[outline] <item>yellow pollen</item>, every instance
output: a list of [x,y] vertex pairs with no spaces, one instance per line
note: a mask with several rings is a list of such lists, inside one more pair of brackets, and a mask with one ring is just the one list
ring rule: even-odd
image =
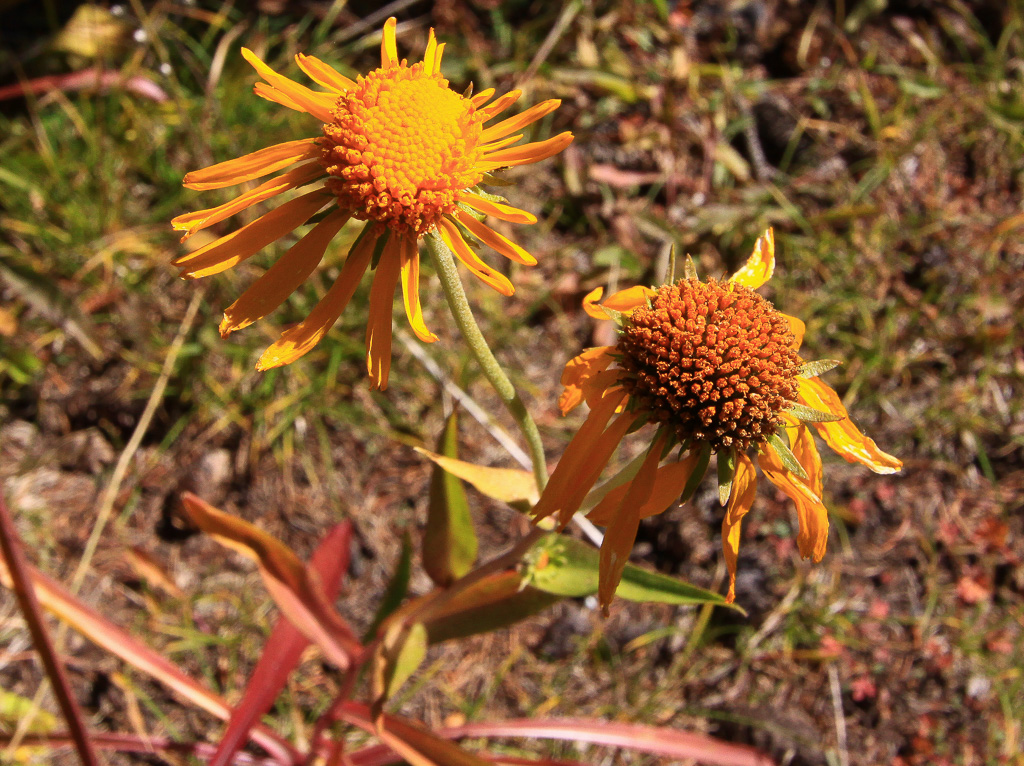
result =
[[412,231],[419,235],[435,227],[442,217],[455,211],[458,193],[479,183],[483,174],[476,169],[484,115],[477,112],[471,101],[452,91],[442,75],[424,73],[422,62],[409,66],[404,61],[396,67],[376,69],[358,80],[357,86],[339,98],[332,112],[333,121],[323,126],[321,163],[331,176],[326,187],[338,197],[338,205],[361,219],[381,222],[397,233]]

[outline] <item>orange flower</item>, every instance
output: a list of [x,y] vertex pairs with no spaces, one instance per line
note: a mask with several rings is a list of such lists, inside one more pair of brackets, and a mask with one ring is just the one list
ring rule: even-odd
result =
[[[798,353],[804,334],[804,322],[779,312],[754,290],[769,281],[775,267],[772,229],[759,239],[747,264],[727,282],[699,281],[688,258],[686,278],[656,289],[634,287],[612,295],[600,307],[601,288],[585,298],[584,307],[594,318],[613,318],[621,325],[618,345],[589,349],[569,362],[561,378],[565,388],[559,402],[563,415],[586,399],[592,412],[566,449],[533,513],[537,520],[556,514],[562,526],[584,505],[592,522],[608,527],[601,550],[599,601],[607,610],[633,546],[640,521],[690,497],[703,477],[711,455],[716,453],[720,500],[726,508],[722,532],[723,551],[730,576],[728,600],[733,602],[741,523],[757,491],[753,451],[765,477],[795,502],[801,528],[797,540],[801,556],[819,561],[825,553],[829,519],[822,501],[822,464],[810,429],[848,461],[861,463],[878,473],[898,472],[903,463],[882,451],[853,425],[835,391],[816,378],[839,363],[830,361],[804,362]],[[593,493],[592,488],[624,436],[647,423],[656,429],[645,453]]]
[[354,82],[316,58],[300,54],[295,58],[300,69],[327,92],[314,91],[273,71],[247,48],[241,53],[265,81],[255,84],[255,94],[288,108],[310,114],[322,123],[322,134],[271,146],[254,153],[186,174],[185,187],[201,190],[226,187],[292,168],[220,206],[176,217],[172,223],[186,238],[249,207],[301,186],[308,190],[247,225],[174,261],[186,279],[217,274],[248,258],[324,210],[331,210],[226,310],[219,330],[223,336],[249,325],[277,308],[306,280],[320,262],[330,241],[351,217],[367,222],[331,288],[303,322],[286,331],[260,358],[256,369],[263,370],[291,363],[312,349],[340,316],[367,268],[375,269],[367,328],[367,363],[372,387],[386,389],[390,365],[392,300],[397,284],[401,280],[406,314],[414,332],[424,343],[437,340],[424,323],[419,300],[419,237],[435,230],[473,274],[505,296],[515,291],[508,279],[478,258],[467,234],[516,262],[532,266],[536,261],[528,252],[481,222],[484,215],[515,223],[534,224],[536,217],[480,190],[487,173],[503,167],[539,162],[563,150],[573,139],[568,131],[543,141],[513,146],[523,135],[516,132],[557,109],[560,100],[548,100],[500,122],[485,125],[516,102],[521,93],[515,90],[492,101],[493,88],[468,97],[451,90],[439,71],[444,44],[437,44],[431,28],[423,62],[410,65],[397,57],[394,17],[384,25],[380,67]]

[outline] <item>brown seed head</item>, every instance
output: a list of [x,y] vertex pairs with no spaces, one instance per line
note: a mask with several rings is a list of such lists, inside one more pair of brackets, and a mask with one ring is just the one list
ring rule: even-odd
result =
[[796,376],[802,361],[792,346],[794,339],[785,317],[775,310],[771,303],[750,289],[737,284],[685,279],[660,288],[648,307],[637,308],[623,327],[618,345],[627,389],[633,398],[653,419],[673,428],[680,440],[707,441],[715,452],[734,447],[742,451],[772,435],[781,425],[779,413],[796,395]]

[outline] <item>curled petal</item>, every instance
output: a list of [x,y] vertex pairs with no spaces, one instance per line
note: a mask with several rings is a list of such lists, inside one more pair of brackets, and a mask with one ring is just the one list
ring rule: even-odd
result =
[[391,361],[392,324],[394,295],[400,274],[400,250],[402,238],[392,235],[386,244],[374,274],[371,288],[369,312],[366,334],[367,358],[367,367],[372,389],[383,390],[387,388]]
[[429,28],[428,41],[424,54],[423,61],[423,72],[432,73],[435,71],[435,61],[438,46],[433,28]]
[[597,373],[606,369],[614,360],[611,354],[615,347],[597,347],[588,349],[568,362],[561,376],[561,383],[565,387],[559,399],[559,409],[564,416],[583,401],[584,393],[583,384],[589,380]]
[[436,341],[438,337],[428,330],[424,321],[419,296],[419,268],[420,264],[417,239],[413,237],[402,238],[401,253],[401,275],[405,310],[409,323],[417,337],[422,341],[428,343]]
[[[679,498],[690,479],[700,459],[699,450],[691,450],[682,460],[671,462],[658,468],[654,478],[649,498],[639,509],[639,519],[659,514],[672,507]],[[629,484],[624,484],[608,493],[587,516],[590,521],[601,526],[607,526],[613,518],[613,513],[623,502]]]
[[666,430],[651,446],[645,459],[636,476],[628,485],[620,504],[614,513],[611,524],[607,529],[600,551],[599,562],[599,583],[598,596],[600,605],[606,614],[629,558],[637,533],[641,510],[650,497],[655,476],[668,433]]
[[752,289],[757,289],[768,281],[773,274],[775,262],[774,253],[774,236],[772,228],[768,228],[765,233],[756,242],[752,254],[744,266],[731,277],[730,281],[743,285]]
[[331,122],[331,111],[334,101],[334,97],[328,94],[318,93],[276,72],[268,66],[252,51],[243,47],[242,54],[246,60],[271,87],[284,94],[304,111],[314,116],[322,122],[327,123]]
[[338,277],[332,286],[304,321],[284,332],[281,337],[264,352],[257,364],[257,370],[262,371],[291,363],[310,351],[322,338],[341,315],[355,291],[370,261],[379,233],[372,232],[361,238],[351,250]]
[[733,478],[731,493],[722,525],[722,539],[723,553],[729,575],[729,584],[726,602],[731,604],[735,599],[735,585],[742,519],[751,508],[757,489],[756,469],[748,456],[742,452],[737,454],[737,463]]
[[609,319],[609,317],[598,304],[604,292],[604,288],[599,286],[586,295],[583,300],[582,305],[585,312],[594,319],[603,320]]
[[234,185],[273,173],[301,160],[310,158],[321,152],[313,138],[306,138],[274,145],[240,157],[191,172],[184,177],[183,184],[186,188],[197,190],[208,190]]
[[843,416],[842,420],[831,422],[816,422],[810,424],[831,448],[849,462],[859,462],[877,473],[886,474],[899,471],[903,464],[899,459],[880,450],[873,440],[861,433],[853,423],[835,391],[817,378],[808,379],[800,378],[798,382],[798,401],[812,408]]
[[798,548],[802,557],[820,561],[825,552],[829,526],[828,513],[819,496],[801,479],[786,469],[774,452],[769,449],[758,456],[758,463],[765,475],[775,486],[792,499],[796,507],[800,528],[797,540]]

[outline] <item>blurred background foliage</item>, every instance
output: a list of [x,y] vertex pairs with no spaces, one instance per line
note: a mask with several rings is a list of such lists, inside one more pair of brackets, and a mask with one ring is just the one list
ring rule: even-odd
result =
[[[181,188],[184,172],[315,131],[318,125],[252,95],[255,75],[238,54],[244,44],[299,81],[292,55],[310,52],[351,76],[377,66],[381,22],[397,14],[401,55],[421,56],[430,25],[446,43],[444,73],[456,88],[523,88],[525,105],[556,96],[564,103],[537,131],[574,130],[571,149],[538,168],[509,174],[508,197],[541,219],[518,237],[541,261],[533,270],[513,266],[517,295],[506,300],[467,280],[481,323],[534,409],[554,461],[578,420],[557,417],[558,376],[566,359],[609,334],[582,315],[579,299],[594,287],[658,282],[672,248],[692,254],[702,275],[731,273],[766,226],[775,226],[779,262],[768,294],[783,310],[807,320],[807,355],[844,361],[828,378],[863,429],[907,464],[901,476],[879,478],[842,464],[830,467],[826,495],[835,528],[825,562],[810,567],[795,554],[792,509],[781,497],[760,499],[745,533],[737,599],[750,615],[619,604],[604,622],[584,602],[563,604],[514,630],[434,652],[404,703],[434,724],[502,714],[589,714],[701,729],[767,749],[782,763],[1010,763],[1022,749],[1024,625],[1023,284],[1024,8],[1018,0],[692,0],[643,2],[450,0],[388,3],[293,0],[101,3],[0,0],[0,478],[40,567],[64,578],[78,564],[115,461],[151,403],[154,417],[129,465],[85,588],[114,618],[162,638],[168,652],[219,687],[231,690],[253,662],[251,635],[266,633],[273,618],[249,568],[192,538],[175,499],[184,488],[241,513],[306,554],[320,530],[344,515],[354,519],[359,542],[342,608],[364,626],[400,554],[402,534],[423,525],[430,468],[408,447],[435,444],[454,386],[467,391],[496,422],[464,419],[461,454],[475,462],[510,463],[491,434],[510,425],[460,347],[440,294],[424,279],[424,313],[442,341],[425,348],[398,330],[391,389],[369,393],[362,366],[366,284],[326,341],[295,366],[257,375],[254,360],[283,327],[302,318],[330,283],[355,232],[345,228],[316,276],[274,315],[223,342],[215,331],[221,311],[289,244],[277,245],[238,268],[200,283],[182,283],[168,263],[182,250],[167,221],[220,200]],[[644,523],[635,559],[707,587],[722,586],[718,514],[711,483],[691,504]],[[211,723],[193,712],[154,714],[161,693],[86,647],[71,644],[90,713],[118,729],[134,709],[148,728],[203,732]],[[335,680],[314,662],[279,718],[301,735],[318,710],[317,684]],[[524,519],[471,493],[486,553],[526,527]],[[39,683],[31,662],[6,660],[2,688],[22,694]],[[0,635],[11,658],[26,647],[17,614],[5,600]]]

